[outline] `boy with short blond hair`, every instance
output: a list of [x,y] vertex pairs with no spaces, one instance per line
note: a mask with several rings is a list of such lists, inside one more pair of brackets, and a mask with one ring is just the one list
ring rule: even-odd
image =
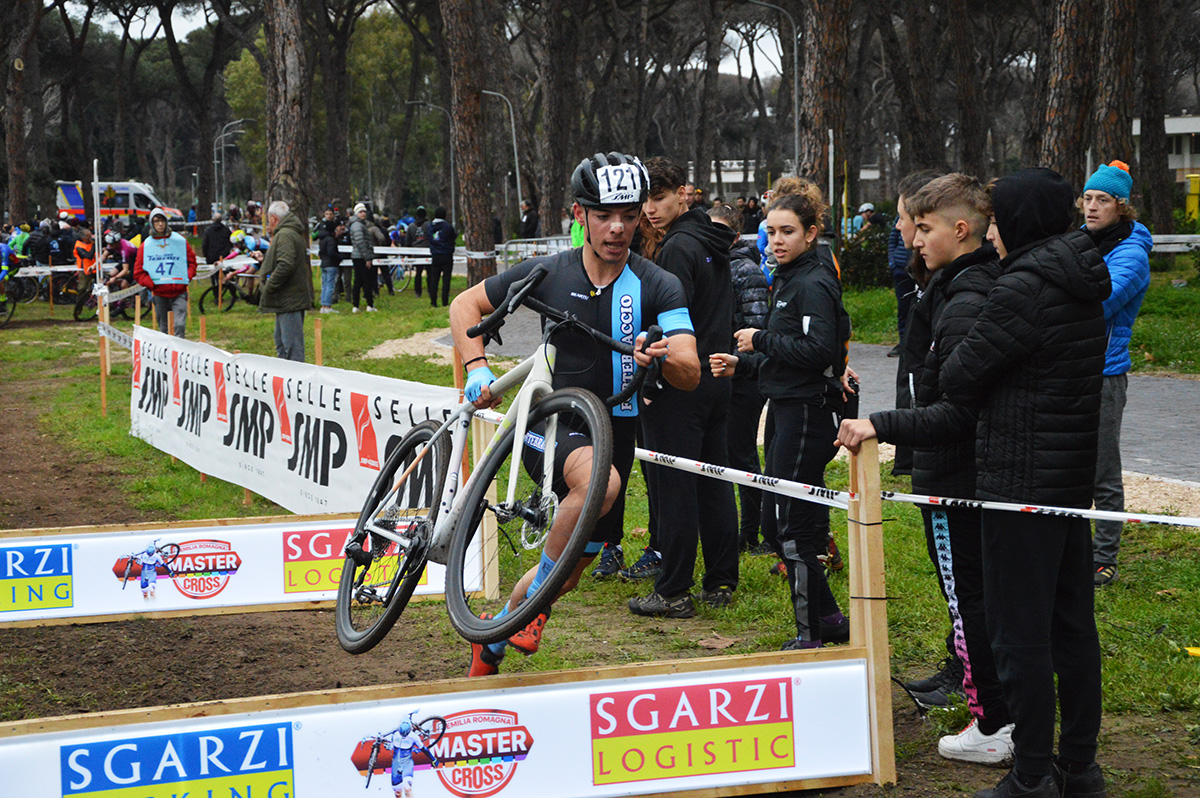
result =
[[[946,402],[939,381],[939,368],[969,331],[1000,271],[995,249],[984,242],[990,210],[986,189],[975,177],[954,173],[933,180],[905,201],[917,227],[912,243],[932,277],[917,307],[931,319],[929,340],[920,346],[927,353],[914,389],[914,408],[876,412],[867,420],[844,420],[838,441],[855,450],[864,439],[872,438],[913,447],[913,493],[959,498],[975,497],[975,431],[978,406]],[[992,656],[984,616],[980,511],[970,507],[922,507],[928,550],[950,613],[954,649],[963,665],[962,687],[973,719],[963,731],[939,740],[939,753],[947,759],[999,766],[1012,759],[1012,725]],[[945,692],[915,693],[914,698],[927,707],[948,704]],[[923,327],[910,333],[920,335]]]

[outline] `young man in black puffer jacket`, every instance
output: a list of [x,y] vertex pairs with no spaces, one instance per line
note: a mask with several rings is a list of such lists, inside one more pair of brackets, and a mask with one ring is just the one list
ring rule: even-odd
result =
[[[986,304],[988,293],[1000,273],[997,252],[982,239],[989,225],[990,203],[985,189],[974,176],[952,174],[937,178],[906,198],[906,207],[915,221],[914,248],[931,277],[913,315],[929,322],[909,327],[905,350],[924,359],[915,369],[914,407],[872,413],[869,420],[843,420],[838,441],[855,451],[864,439],[872,438],[913,447],[912,485],[915,494],[971,499],[975,496],[975,436],[978,406],[946,402],[939,381],[939,369],[966,336]],[[950,614],[951,630],[947,643],[949,653],[963,663],[956,685],[913,695],[924,706],[947,706],[949,690],[965,696],[973,721],[962,731],[939,740],[939,754],[948,759],[998,766],[1012,759],[1012,723],[993,659],[985,619],[981,543],[981,513],[977,507],[943,506],[921,507],[929,555]]]
[[[991,188],[993,217],[988,236],[1001,256],[1002,270],[975,325],[940,369],[940,383],[951,402],[981,405],[976,441],[977,495],[980,499],[1087,509],[1092,504],[1106,331],[1102,303],[1112,290],[1108,270],[1087,231],[1075,230],[1074,190],[1058,173],[1038,167],[997,180]],[[993,652],[1014,727],[1014,767],[995,788],[978,792],[976,798],[1008,798],[1014,796],[1097,798],[1108,795],[1095,756],[1101,713],[1100,652],[1095,622],[1090,524],[1083,518],[984,510],[982,516],[984,599]],[[1057,759],[1053,755],[1056,708],[1056,674],[1061,724]]]

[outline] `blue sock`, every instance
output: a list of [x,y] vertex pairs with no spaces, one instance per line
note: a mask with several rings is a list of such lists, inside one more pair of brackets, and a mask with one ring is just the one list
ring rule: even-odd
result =
[[[492,653],[498,657],[503,657],[507,646],[507,640],[503,640],[486,646]],[[493,617],[498,620],[508,614],[508,606],[507,602],[498,613]]]
[[540,587],[550,573],[557,561],[551,559],[543,550],[538,569],[531,583],[526,592],[526,598],[530,598]]

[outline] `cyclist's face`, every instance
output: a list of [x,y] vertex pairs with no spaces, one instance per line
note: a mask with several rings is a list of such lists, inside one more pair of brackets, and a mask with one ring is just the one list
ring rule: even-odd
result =
[[628,257],[629,248],[641,217],[641,206],[595,207],[585,209],[577,204],[575,207],[576,219],[586,226],[588,245],[603,262],[612,265],[623,266]]

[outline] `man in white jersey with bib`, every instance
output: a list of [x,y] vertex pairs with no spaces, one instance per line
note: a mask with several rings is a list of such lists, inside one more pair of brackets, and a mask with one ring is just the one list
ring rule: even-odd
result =
[[193,249],[183,236],[168,229],[166,212],[161,208],[155,208],[150,214],[151,236],[144,241],[138,250],[134,267],[134,278],[138,283],[151,290],[159,331],[167,334],[168,312],[174,312],[174,336],[185,337],[188,306],[187,297],[188,283],[196,276],[197,262]]

